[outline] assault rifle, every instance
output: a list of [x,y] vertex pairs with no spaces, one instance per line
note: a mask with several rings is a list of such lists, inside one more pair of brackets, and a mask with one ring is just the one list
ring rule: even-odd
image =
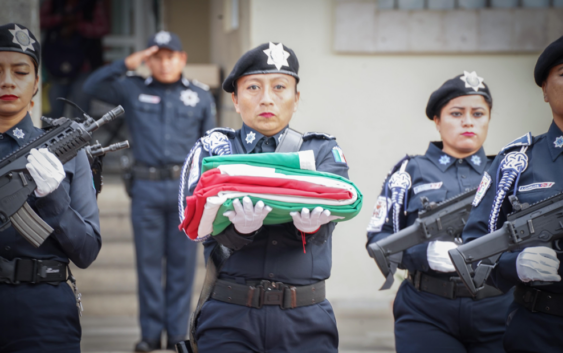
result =
[[[471,293],[475,294],[478,290],[482,289],[491,271],[497,263],[502,253],[553,241],[563,238],[563,192],[531,205],[520,203],[515,195],[508,197],[513,206],[514,212],[508,215],[507,220],[501,228],[493,232],[469,242],[449,251],[449,255],[461,280]],[[470,264],[477,261],[480,261],[474,272]],[[537,285],[550,283],[544,282],[533,283]]]
[[[49,125],[45,132],[17,150],[0,160],[0,231],[5,230],[11,225],[27,240],[35,247],[39,247],[54,230],[36,214],[26,201],[36,188],[36,184],[26,168],[27,158],[32,149],[46,148],[56,156],[64,164],[76,156],[79,150],[89,145],[93,132],[106,123],[122,115],[124,111],[122,107],[118,106],[102,116],[98,121],[85,114],[85,118],[81,123],[65,118],[53,119],[44,117],[40,119]],[[90,154],[106,153],[101,148],[91,148]]]
[[[373,258],[383,274],[387,279],[380,290],[390,288],[393,282],[393,276],[398,264],[402,258],[403,251],[419,244],[440,239],[454,240],[460,236],[470,212],[476,189],[472,189],[455,197],[437,204],[429,201],[426,197],[422,197],[423,210],[419,211],[419,216],[412,225],[399,231],[368,246],[368,251],[371,257]],[[390,262],[389,257],[394,254],[398,254],[394,260]]]

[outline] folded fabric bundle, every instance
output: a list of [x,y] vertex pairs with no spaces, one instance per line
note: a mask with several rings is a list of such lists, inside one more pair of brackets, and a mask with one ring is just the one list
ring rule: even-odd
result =
[[220,234],[231,222],[223,215],[226,211],[233,210],[233,201],[248,196],[255,203],[260,200],[273,209],[264,220],[264,224],[279,224],[293,221],[289,212],[300,211],[304,208],[312,209],[319,206],[330,211],[334,215],[344,218],[335,221],[344,221],[352,218],[359,213],[362,203],[362,195],[355,185],[347,179],[334,174],[315,171],[314,155],[311,150],[297,153],[273,153],[208,157],[203,160],[202,175],[192,196],[187,197],[183,220],[179,227],[193,240],[202,240],[211,235]]

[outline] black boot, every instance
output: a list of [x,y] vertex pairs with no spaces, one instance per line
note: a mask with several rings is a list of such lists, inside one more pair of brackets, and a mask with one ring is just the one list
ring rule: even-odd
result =
[[155,350],[160,350],[161,346],[160,342],[153,342],[142,340],[136,344],[134,350],[136,353],[140,353],[151,352]]

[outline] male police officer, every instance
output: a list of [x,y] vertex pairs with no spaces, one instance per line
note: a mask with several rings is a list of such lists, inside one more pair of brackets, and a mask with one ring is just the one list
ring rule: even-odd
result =
[[[119,60],[94,72],[84,85],[85,92],[110,103],[123,105],[127,113],[126,119],[132,138],[132,147],[134,158],[131,213],[136,247],[142,340],[136,345],[136,351],[147,352],[160,348],[161,331],[167,330],[169,348],[186,336],[197,248],[177,228],[177,195],[180,167],[191,146],[215,124],[215,109],[212,97],[206,85],[182,78],[182,70],[186,64],[187,54],[183,52],[179,38],[173,33],[162,31],[149,38],[148,49],[129,55],[125,60]],[[125,74],[130,70],[134,70],[144,61],[153,75],[144,80],[137,76]],[[166,288],[162,288],[162,259],[166,259]]]
[[[95,260],[101,247],[98,212],[89,163],[84,150],[64,165],[47,149],[32,149],[26,166],[37,185],[34,195],[28,197],[28,202],[41,218],[54,230],[40,247],[31,246],[11,225],[0,232],[0,352],[80,352],[81,331],[76,299],[70,287],[66,285],[68,264],[71,260],[79,268],[86,268]],[[39,63],[41,57],[39,40],[24,26],[12,23],[0,27],[0,160],[34,140],[44,132],[35,127],[28,112],[32,97],[37,92]],[[1,201],[10,202],[8,196]]]
[[[473,203],[474,207],[463,233],[464,240],[468,241],[499,229],[517,204],[533,204],[563,191],[563,159],[561,155],[563,151],[563,36],[546,48],[539,58],[535,67],[534,76],[536,84],[542,88],[545,102],[549,103],[552,111],[553,121],[547,133],[534,137],[529,133],[511,142],[503,148],[482,180]],[[499,289],[506,291],[515,285],[514,300],[509,310],[506,332],[504,338],[504,349],[508,352],[561,352],[563,348],[563,287],[561,280],[563,270],[560,266],[563,252],[562,241],[537,244],[519,251],[503,253],[491,273],[492,280]],[[535,232],[542,232],[541,228],[536,228]]]
[[[223,258],[217,281],[212,281],[209,291],[211,298],[204,304],[200,313],[194,316],[197,325],[191,329],[200,353],[225,352],[337,352],[338,336],[334,315],[330,304],[325,298],[324,280],[330,276],[331,264],[331,238],[335,225],[329,211],[319,207],[310,212],[306,210],[292,214],[293,222],[276,225],[263,225],[263,220],[271,209],[259,200],[254,206],[247,196],[242,203],[236,201],[235,210],[226,214],[232,223],[225,231],[204,241],[205,255],[209,262],[216,263],[211,257],[225,247],[234,253],[227,259]],[[281,43],[261,45],[249,51],[241,57],[223,84],[223,89],[231,94],[236,110],[242,117],[243,125],[240,130],[215,129],[195,145],[186,165],[193,160],[187,182],[188,194],[192,194],[199,179],[202,159],[209,155],[263,153],[274,152],[283,146],[283,151],[312,150],[315,154],[316,170],[348,177],[348,167],[333,136],[320,133],[308,133],[298,138],[302,143],[284,144],[290,135],[297,134],[287,127],[297,107],[300,95],[297,89],[299,64],[295,53]],[[306,237],[306,254],[303,248],[302,237]]]

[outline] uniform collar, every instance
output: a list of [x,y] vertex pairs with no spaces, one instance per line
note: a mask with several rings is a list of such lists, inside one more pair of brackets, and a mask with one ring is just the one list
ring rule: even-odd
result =
[[553,121],[547,133],[547,141],[553,162],[563,151],[563,133],[555,123],[554,121]]
[[31,119],[29,112],[19,123],[14,126],[1,135],[7,136],[5,135],[10,136],[20,147],[26,144],[32,137],[35,128]]
[[[254,149],[259,141],[264,137],[264,135],[253,129],[244,124],[244,122],[242,127],[241,132],[242,143],[247,153],[251,153]],[[288,127],[288,125],[274,136],[275,144],[277,146],[280,138]]]
[[[151,76],[150,76],[146,78],[144,82],[145,85],[148,86],[159,81],[157,81]],[[190,86],[190,84],[189,80],[184,77],[183,76],[180,80],[181,84],[186,88]]]
[[[432,161],[443,173],[453,164],[458,161],[458,159],[447,154],[442,151],[443,146],[443,142],[431,142],[425,156]],[[487,162],[487,158],[483,148],[481,147],[476,153],[463,159],[474,169],[479,173],[482,174],[485,169]]]

